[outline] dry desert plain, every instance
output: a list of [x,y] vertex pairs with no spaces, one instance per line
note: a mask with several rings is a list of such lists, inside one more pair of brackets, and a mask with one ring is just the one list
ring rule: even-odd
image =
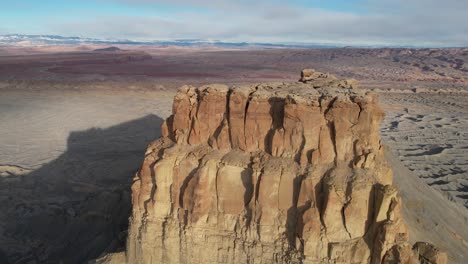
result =
[[130,211],[130,187],[133,175],[141,164],[147,144],[160,135],[160,125],[171,113],[172,98],[178,87],[185,84],[198,85],[216,83],[232,85],[270,81],[297,81],[301,69],[312,68],[344,78],[357,78],[362,89],[376,92],[386,115],[381,132],[390,160],[394,162],[395,181],[400,189],[405,203],[404,213],[414,241],[428,241],[447,251],[452,263],[461,263],[468,258],[468,113],[468,70],[465,65],[468,58],[468,49],[369,49],[347,48],[325,49],[222,49],[211,47],[189,48],[141,46],[121,46],[116,50],[99,50],[100,46],[75,46],[21,47],[1,46],[0,54],[0,263],[41,263],[46,261],[70,263],[82,263],[108,252],[118,251],[124,246]]

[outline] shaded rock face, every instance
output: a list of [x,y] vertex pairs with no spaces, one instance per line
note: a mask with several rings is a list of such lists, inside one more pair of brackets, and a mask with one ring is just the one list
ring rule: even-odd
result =
[[448,263],[448,257],[446,253],[440,250],[434,246],[428,243],[424,242],[416,242],[413,247],[414,254],[419,258],[420,262],[425,264],[427,263],[432,264],[430,263],[444,264]]
[[128,263],[419,263],[408,243],[408,232],[400,213],[401,202],[396,189],[392,184],[392,171],[384,158],[379,132],[379,125],[384,115],[372,94],[366,94],[356,89],[354,82],[341,81],[331,76],[317,74],[318,78],[303,79],[300,83],[275,83],[236,87],[210,85],[197,88],[189,86],[181,87],[174,99],[172,116],[163,124],[163,136],[149,145],[142,167],[134,179],[132,190],[133,212],[131,217],[126,256]]

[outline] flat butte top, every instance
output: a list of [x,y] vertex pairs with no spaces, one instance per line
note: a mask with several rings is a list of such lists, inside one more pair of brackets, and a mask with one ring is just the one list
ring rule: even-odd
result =
[[[250,85],[245,85],[230,87],[223,84],[213,84],[202,86],[196,89],[199,95],[205,95],[209,93],[215,93],[226,94],[228,93],[241,94],[251,98],[262,99],[280,100],[298,104],[304,104],[316,106],[321,106],[320,101],[333,99],[345,102],[351,102],[376,103],[376,94],[360,90],[356,80],[349,80],[339,79],[332,75],[318,72],[311,69],[302,70],[301,79],[297,82],[288,83],[284,82],[275,82]],[[178,91],[187,93],[191,87],[189,86],[184,86]]]

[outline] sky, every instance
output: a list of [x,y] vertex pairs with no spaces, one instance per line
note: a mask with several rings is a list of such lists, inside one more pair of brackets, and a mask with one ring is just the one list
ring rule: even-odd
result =
[[0,34],[42,34],[113,39],[126,39],[143,41],[151,40],[198,39],[237,42],[288,43],[307,43],[353,45],[380,45],[445,46],[468,46],[468,0],[290,0],[115,0],[0,0]]

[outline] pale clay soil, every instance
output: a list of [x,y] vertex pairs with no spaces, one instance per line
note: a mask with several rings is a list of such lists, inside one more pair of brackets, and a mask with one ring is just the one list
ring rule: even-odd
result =
[[[43,261],[36,256],[67,255],[69,262],[80,262],[97,256],[103,252],[114,252],[122,247],[130,208],[130,186],[133,175],[140,165],[147,144],[160,135],[160,123],[170,114],[173,92],[51,91],[4,91],[0,95],[0,202],[2,209],[0,215],[0,263],[7,258],[25,262],[32,260]],[[382,125],[382,138],[395,157],[391,157],[395,165],[395,181],[400,188],[405,202],[405,216],[412,230],[413,240],[426,240],[448,250],[455,263],[466,258],[461,252],[468,252],[468,211],[464,208],[468,206],[468,96],[463,94],[447,95],[416,93],[382,93],[379,98],[387,116]]]
[[160,135],[160,126],[163,120],[171,112],[172,94],[145,92],[93,92],[65,91],[58,92],[40,91],[1,91],[0,98],[0,203],[0,263],[8,263],[7,259],[16,263],[41,263],[47,260],[53,262],[61,259],[66,263],[82,263],[97,256],[106,251],[115,251],[123,245],[131,207],[130,200],[130,186],[134,174],[141,164],[147,144]]
[[380,96],[383,105],[387,115],[381,129],[382,138],[408,169],[412,171],[431,187],[439,191],[448,199],[468,208],[468,96],[459,94],[443,95],[433,93],[391,94],[386,93]]
[[468,241],[468,83],[468,71],[464,64],[468,57],[468,49],[320,49],[298,50],[283,49],[251,50],[226,50],[201,48],[121,47],[127,52],[105,53],[91,51],[99,46],[20,48],[2,46],[0,50],[0,205],[0,263],[60,263],[82,263],[106,253],[120,251],[124,245],[131,207],[130,188],[134,174],[141,165],[147,144],[160,135],[160,124],[170,114],[174,88],[186,84],[227,83],[255,83],[269,81],[296,81],[300,70],[311,67],[341,77],[358,79],[363,88],[376,88],[380,93],[380,102],[387,115],[382,125],[382,140],[389,148],[388,155],[394,165],[396,183],[404,200],[405,219],[410,227],[411,240],[431,242],[449,253],[450,263],[467,263]]

